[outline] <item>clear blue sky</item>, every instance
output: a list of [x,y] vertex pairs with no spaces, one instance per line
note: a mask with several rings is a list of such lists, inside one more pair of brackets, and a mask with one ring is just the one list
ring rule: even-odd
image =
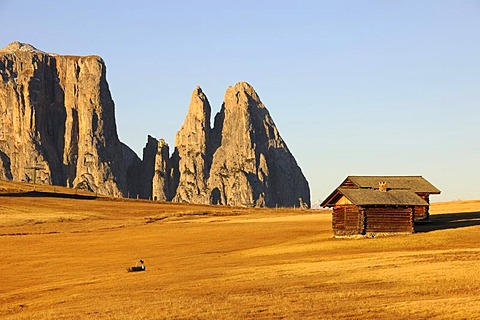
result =
[[62,54],[101,55],[107,63],[107,76],[116,106],[117,125],[120,138],[141,156],[147,135],[165,138],[173,149],[175,133],[181,126],[186,114],[191,93],[198,83],[209,98],[214,114],[220,109],[226,87],[242,80],[253,85],[270,112],[282,135],[310,183],[313,202],[323,199],[348,175],[422,175],[443,191],[441,196],[434,196],[431,200],[480,199],[480,25],[480,0],[448,0],[250,1],[76,1],[0,0],[0,47],[16,40],[29,43],[42,50]]

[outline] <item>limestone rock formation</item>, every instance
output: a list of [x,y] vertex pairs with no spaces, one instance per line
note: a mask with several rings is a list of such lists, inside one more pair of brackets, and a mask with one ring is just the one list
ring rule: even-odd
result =
[[310,193],[308,183],[277,129],[269,113],[252,87],[243,81],[227,89],[224,103],[220,112],[216,115],[214,128],[210,129],[210,116],[211,110],[208,100],[199,87],[194,90],[185,122],[177,134],[174,153],[171,159],[171,175],[167,175],[171,180],[169,192],[173,195],[173,201],[180,202],[221,204],[236,206],[283,207],[310,206]]
[[15,42],[0,51],[0,111],[1,115],[0,132],[0,176],[18,181],[33,181],[32,170],[27,168],[33,166],[42,167],[36,174],[37,179],[36,183],[63,185],[95,191],[104,194],[119,196],[127,193],[126,166],[123,159],[124,148],[118,138],[114,112],[114,105],[106,79],[106,68],[103,60],[97,56],[62,56],[43,52],[30,45]]
[[209,194],[207,186],[207,182],[209,167],[207,144],[210,137],[210,124],[211,108],[207,98],[198,85],[192,94],[188,112],[183,125],[176,135],[174,161],[178,169],[178,185],[174,187],[176,190],[176,194],[173,200],[179,202],[209,203]]
[[217,117],[213,135],[221,138],[213,142],[213,157],[208,184],[211,192],[211,202],[229,205],[249,205],[273,207],[278,206],[282,207],[299,206],[305,203],[308,207],[310,203],[310,193],[308,183],[287,146],[281,137],[268,111],[254,90],[248,83],[240,82],[226,90],[223,107]]
[[125,144],[121,142],[122,148],[122,154],[124,166],[126,169],[127,191],[125,195],[130,198],[134,198],[138,197],[147,198],[152,194],[150,189],[150,193],[145,196],[140,196],[145,189],[143,176],[145,169],[142,161],[132,149]]
[[15,42],[0,51],[0,179],[61,185],[89,190],[108,195],[137,197],[181,202],[274,207],[309,206],[310,194],[308,183],[279,133],[269,113],[252,87],[244,81],[228,88],[222,108],[215,117],[214,128],[210,126],[211,108],[207,98],[199,86],[193,91],[188,112],[183,125],[177,133],[173,155],[169,158],[169,148],[163,139],[157,140],[149,135],[142,160],[127,146],[119,141],[115,122],[114,105],[106,79],[106,66],[99,56],[64,56],[43,52],[28,44]]
[[158,140],[150,136],[149,135],[146,146],[143,150],[143,159],[141,165],[141,169],[137,170],[138,184],[139,188],[137,193],[140,198],[156,200],[169,201],[172,199],[171,191],[171,178],[172,174],[171,167],[171,161],[169,157],[169,147],[163,139]]
[[155,161],[154,165],[155,171],[152,180],[152,199],[154,200],[171,201],[173,196],[171,191],[172,187],[171,183],[172,170],[169,158],[169,147],[166,143],[164,139],[159,139],[157,145],[157,152],[155,156]]

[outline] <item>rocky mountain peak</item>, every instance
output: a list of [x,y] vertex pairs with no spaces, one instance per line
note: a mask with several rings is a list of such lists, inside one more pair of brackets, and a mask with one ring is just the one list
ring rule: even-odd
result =
[[186,121],[188,117],[192,117],[203,121],[208,122],[208,126],[210,124],[210,120],[211,108],[208,100],[206,96],[203,92],[200,86],[196,86],[196,87],[192,93],[189,108]]
[[35,52],[44,53],[44,52],[36,48],[32,45],[27,43],[23,43],[18,41],[14,41],[2,49],[0,51],[5,52],[19,52],[17,51],[24,52]]
[[226,91],[225,96],[225,101],[227,105],[234,106],[243,106],[245,107],[249,105],[257,105],[263,108],[263,106],[258,95],[252,86],[246,82],[239,82],[233,86],[229,86]]
[[241,82],[227,88],[222,109],[216,117],[215,127],[212,133],[212,137],[220,137],[214,148],[208,183],[211,194],[211,202],[229,205],[282,206],[309,205],[310,193],[308,184],[293,156],[282,139],[268,111],[251,85],[245,82]]
[[[2,117],[0,124],[0,179],[50,184],[67,186],[115,196],[134,196],[156,200],[236,206],[287,207],[309,204],[310,194],[308,183],[282,138],[271,116],[252,86],[246,82],[240,82],[227,88],[221,109],[215,117],[215,126],[211,129],[211,105],[199,85],[193,90],[184,123],[176,135],[174,151],[171,156],[166,141],[149,136],[141,159],[119,140],[115,120],[115,109],[106,78],[106,66],[99,56],[72,56],[45,53],[28,44],[15,41],[0,51],[0,113]],[[31,170],[32,164],[43,168],[33,176]]]
[[[114,107],[106,78],[106,68],[101,59],[95,58],[45,54],[31,45],[14,41],[2,50],[0,56],[0,109],[2,115],[1,132],[5,140],[0,147],[0,175],[16,181],[26,181],[49,184],[61,185],[93,191],[103,194],[119,196],[128,194],[127,172],[123,154],[132,162],[132,156],[119,141],[115,122]],[[28,168],[33,162],[44,168],[34,176]]]
[[[310,195],[308,183],[280,135],[268,111],[251,85],[245,82],[241,82],[227,88],[222,108],[215,118],[215,127],[210,129],[210,103],[198,85],[193,91],[188,111],[183,125],[177,134],[174,153],[172,157],[172,184],[173,201],[179,202],[220,204],[234,206],[253,206],[264,207],[309,205]],[[162,168],[154,170],[164,172]]]
[[178,184],[176,187],[177,192],[174,201],[181,202],[185,202],[208,203],[208,197],[206,183],[209,165],[207,145],[210,138],[210,126],[211,108],[208,99],[199,86],[197,86],[192,93],[190,102],[188,112],[183,125],[176,135],[175,150],[173,157],[179,176],[174,179]]

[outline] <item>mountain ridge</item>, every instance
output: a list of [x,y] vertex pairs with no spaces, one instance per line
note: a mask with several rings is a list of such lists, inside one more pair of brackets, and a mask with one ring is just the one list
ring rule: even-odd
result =
[[47,53],[28,44],[17,41],[0,50],[0,109],[2,115],[0,153],[0,179],[19,181],[32,179],[31,166],[43,167],[36,172],[35,182],[73,187],[115,196],[132,196],[177,202],[210,203],[227,205],[268,206],[310,206],[310,192],[307,181],[278,131],[268,111],[251,85],[243,81],[227,88],[222,106],[211,127],[211,105],[199,85],[193,90],[185,121],[177,133],[173,152],[170,157],[168,144],[162,139],[148,137],[142,160],[118,138],[115,116],[115,107],[106,79],[106,67],[102,58],[97,56],[65,56]]

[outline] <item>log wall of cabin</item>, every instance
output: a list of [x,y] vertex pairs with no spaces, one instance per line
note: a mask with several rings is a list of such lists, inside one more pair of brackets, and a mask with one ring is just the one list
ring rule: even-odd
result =
[[[429,206],[419,206],[415,207],[414,217],[414,221],[418,221],[427,220],[429,219]],[[417,193],[418,196],[424,200],[429,204],[429,194],[427,193],[428,194]]]
[[414,209],[410,207],[370,207],[364,208],[365,222],[365,233],[413,233],[414,231],[413,219]]
[[334,208],[332,214],[332,225],[333,231],[335,235],[351,235],[358,234],[363,232],[363,220],[361,217],[360,212],[358,207],[354,205],[341,205]]
[[414,221],[421,221],[428,220],[429,217],[428,212],[428,207],[424,206],[416,206],[414,209]]

